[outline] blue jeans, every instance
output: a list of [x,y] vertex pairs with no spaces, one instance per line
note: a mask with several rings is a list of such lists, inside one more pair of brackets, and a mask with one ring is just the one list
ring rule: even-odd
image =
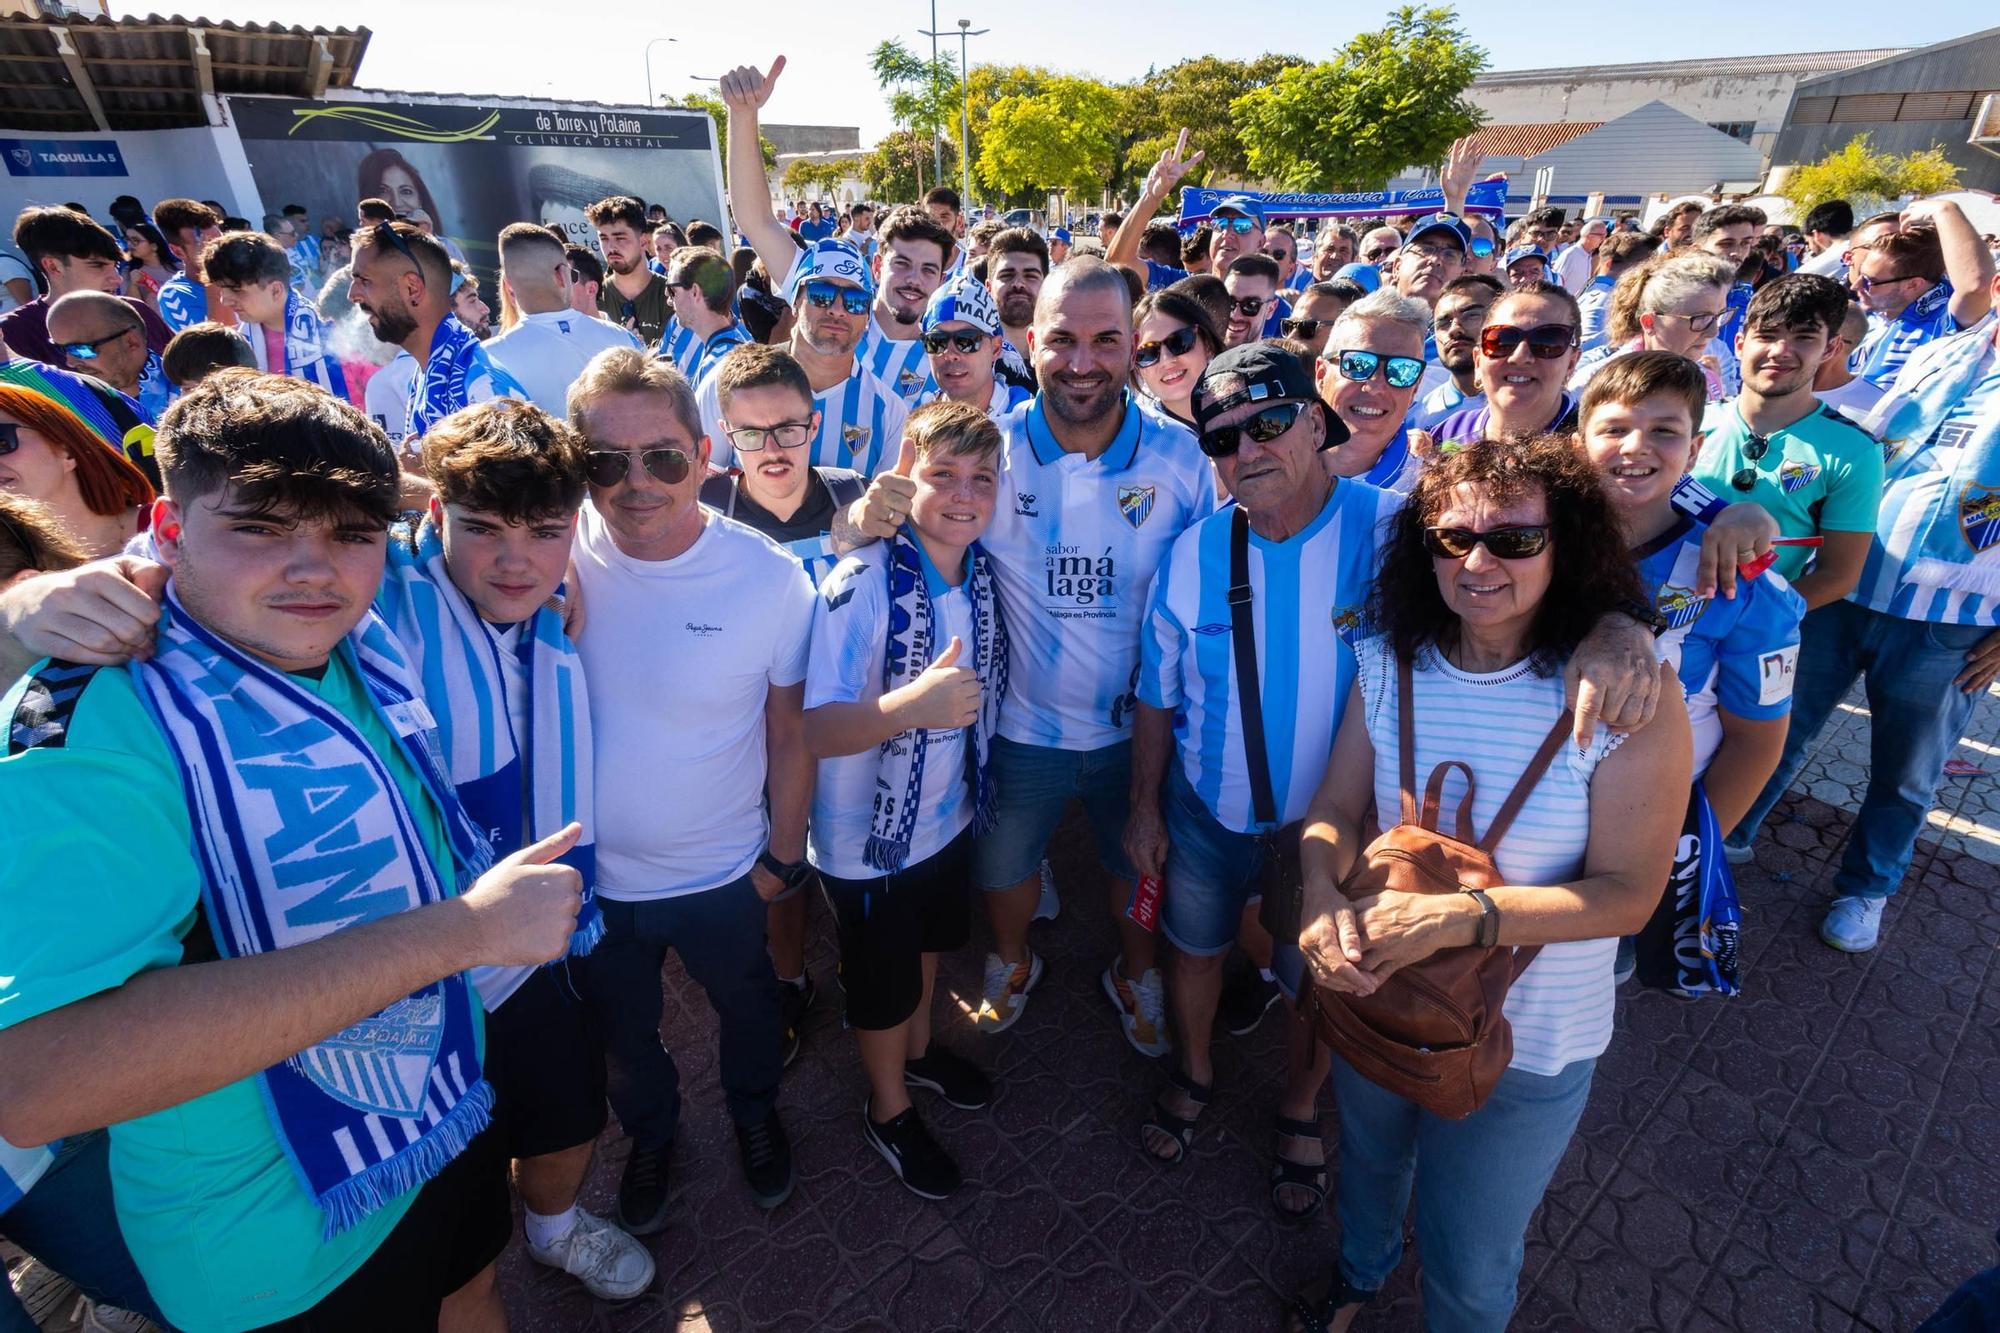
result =
[[1811,744],[1859,675],[1871,714],[1869,783],[1834,881],[1835,895],[1885,899],[1896,891],[1906,872],[1948,758],[1962,734],[1976,700],[1952,683],[1965,666],[1965,654],[1991,631],[1984,627],[1938,624],[1890,616],[1841,600],[1810,612],[1802,621],[1798,672],[1787,739],[1777,770],[1728,843],[1737,847],[1748,846],[1764,818],[1792,784]]
[[[116,1225],[108,1165],[108,1133],[95,1131],[66,1138],[52,1165],[20,1201],[0,1217],[0,1234],[55,1272],[75,1282],[91,1300],[140,1313],[164,1327],[169,1327],[155,1306]],[[6,1282],[0,1277],[0,1333],[37,1333]]]
[[995,825],[973,842],[972,881],[986,892],[1009,889],[1035,873],[1073,795],[1081,799],[1094,831],[1101,865],[1111,877],[1129,882],[1137,877],[1122,851],[1122,836],[1129,813],[1130,741],[1122,741],[1088,752],[1022,744],[998,736],[994,737],[988,771],[995,785]]
[[1331,1065],[1340,1125],[1337,1183],[1341,1273],[1356,1290],[1378,1290],[1400,1262],[1414,1172],[1426,1328],[1432,1333],[1504,1329],[1515,1304],[1525,1231],[1574,1132],[1588,1097],[1595,1059],[1574,1061],[1553,1077],[1508,1069],[1483,1107],[1461,1121],[1443,1119],[1372,1083],[1336,1054]]
[[766,906],[747,877],[695,894],[642,902],[600,899],[607,929],[603,941],[585,958],[571,960],[584,981],[584,992],[606,1041],[609,1102],[637,1149],[666,1147],[676,1136],[681,1102],[677,1067],[659,1037],[663,1006],[661,970],[669,947],[678,950],[687,974],[702,986],[718,1018],[721,1081],[733,1122],[740,1126],[760,1125],[774,1109],[782,1066],[782,1023],[778,983],[766,949]]

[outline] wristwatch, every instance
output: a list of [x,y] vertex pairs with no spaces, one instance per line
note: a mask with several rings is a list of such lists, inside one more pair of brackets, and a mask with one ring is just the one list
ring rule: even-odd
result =
[[1496,945],[1500,918],[1500,911],[1487,894],[1481,889],[1465,889],[1461,891],[1474,899],[1482,911],[1475,942],[1479,948],[1491,948]]
[[775,877],[779,879],[787,891],[796,889],[813,874],[811,864],[805,860],[788,863],[778,860],[767,850],[760,854],[757,864]]

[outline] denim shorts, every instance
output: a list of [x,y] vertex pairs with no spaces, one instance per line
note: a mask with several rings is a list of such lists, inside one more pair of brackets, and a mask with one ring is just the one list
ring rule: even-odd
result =
[[1111,876],[1129,881],[1137,877],[1123,851],[1122,838],[1129,811],[1130,741],[1122,741],[1090,752],[1026,745],[996,735],[989,762],[995,784],[996,818],[994,827],[973,843],[973,882],[988,892],[1010,888],[1034,874],[1072,797],[1080,798],[1094,830],[1100,862]]
[[1229,830],[1213,817],[1188,781],[1178,760],[1171,760],[1162,795],[1162,817],[1168,842],[1161,926],[1166,937],[1184,954],[1210,956],[1226,952],[1238,936],[1241,913],[1248,902],[1261,892],[1266,856],[1265,841],[1257,835]]

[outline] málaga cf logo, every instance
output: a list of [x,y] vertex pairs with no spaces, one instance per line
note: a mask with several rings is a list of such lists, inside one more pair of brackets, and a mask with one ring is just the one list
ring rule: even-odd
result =
[[1156,488],[1152,486],[1120,487],[1116,495],[1120,513],[1135,530],[1144,523],[1152,511],[1155,503]]
[[1962,493],[1959,504],[1959,520],[1962,534],[1974,552],[1982,552],[2000,542],[2000,489],[1982,487],[1976,484],[1968,484]]
[[1660,589],[1656,601],[1656,610],[1667,622],[1669,629],[1680,629],[1689,624],[1701,614],[1708,604],[1709,599],[1696,596],[1692,589],[1664,584]]

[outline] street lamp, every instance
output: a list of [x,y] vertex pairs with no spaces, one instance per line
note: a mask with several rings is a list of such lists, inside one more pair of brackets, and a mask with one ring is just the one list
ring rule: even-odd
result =
[[677,39],[672,37],[657,37],[648,42],[644,49],[643,56],[646,72],[647,96],[647,105],[651,107],[656,105],[653,88],[652,75],[650,63],[650,53],[653,47],[663,42],[672,43],[677,43]]
[[967,61],[967,42],[970,36],[986,35],[990,30],[970,30],[970,20],[961,18],[957,23],[961,38],[961,70],[962,112],[961,131],[962,203],[969,203],[971,195],[969,181],[970,146],[969,137],[969,77]]

